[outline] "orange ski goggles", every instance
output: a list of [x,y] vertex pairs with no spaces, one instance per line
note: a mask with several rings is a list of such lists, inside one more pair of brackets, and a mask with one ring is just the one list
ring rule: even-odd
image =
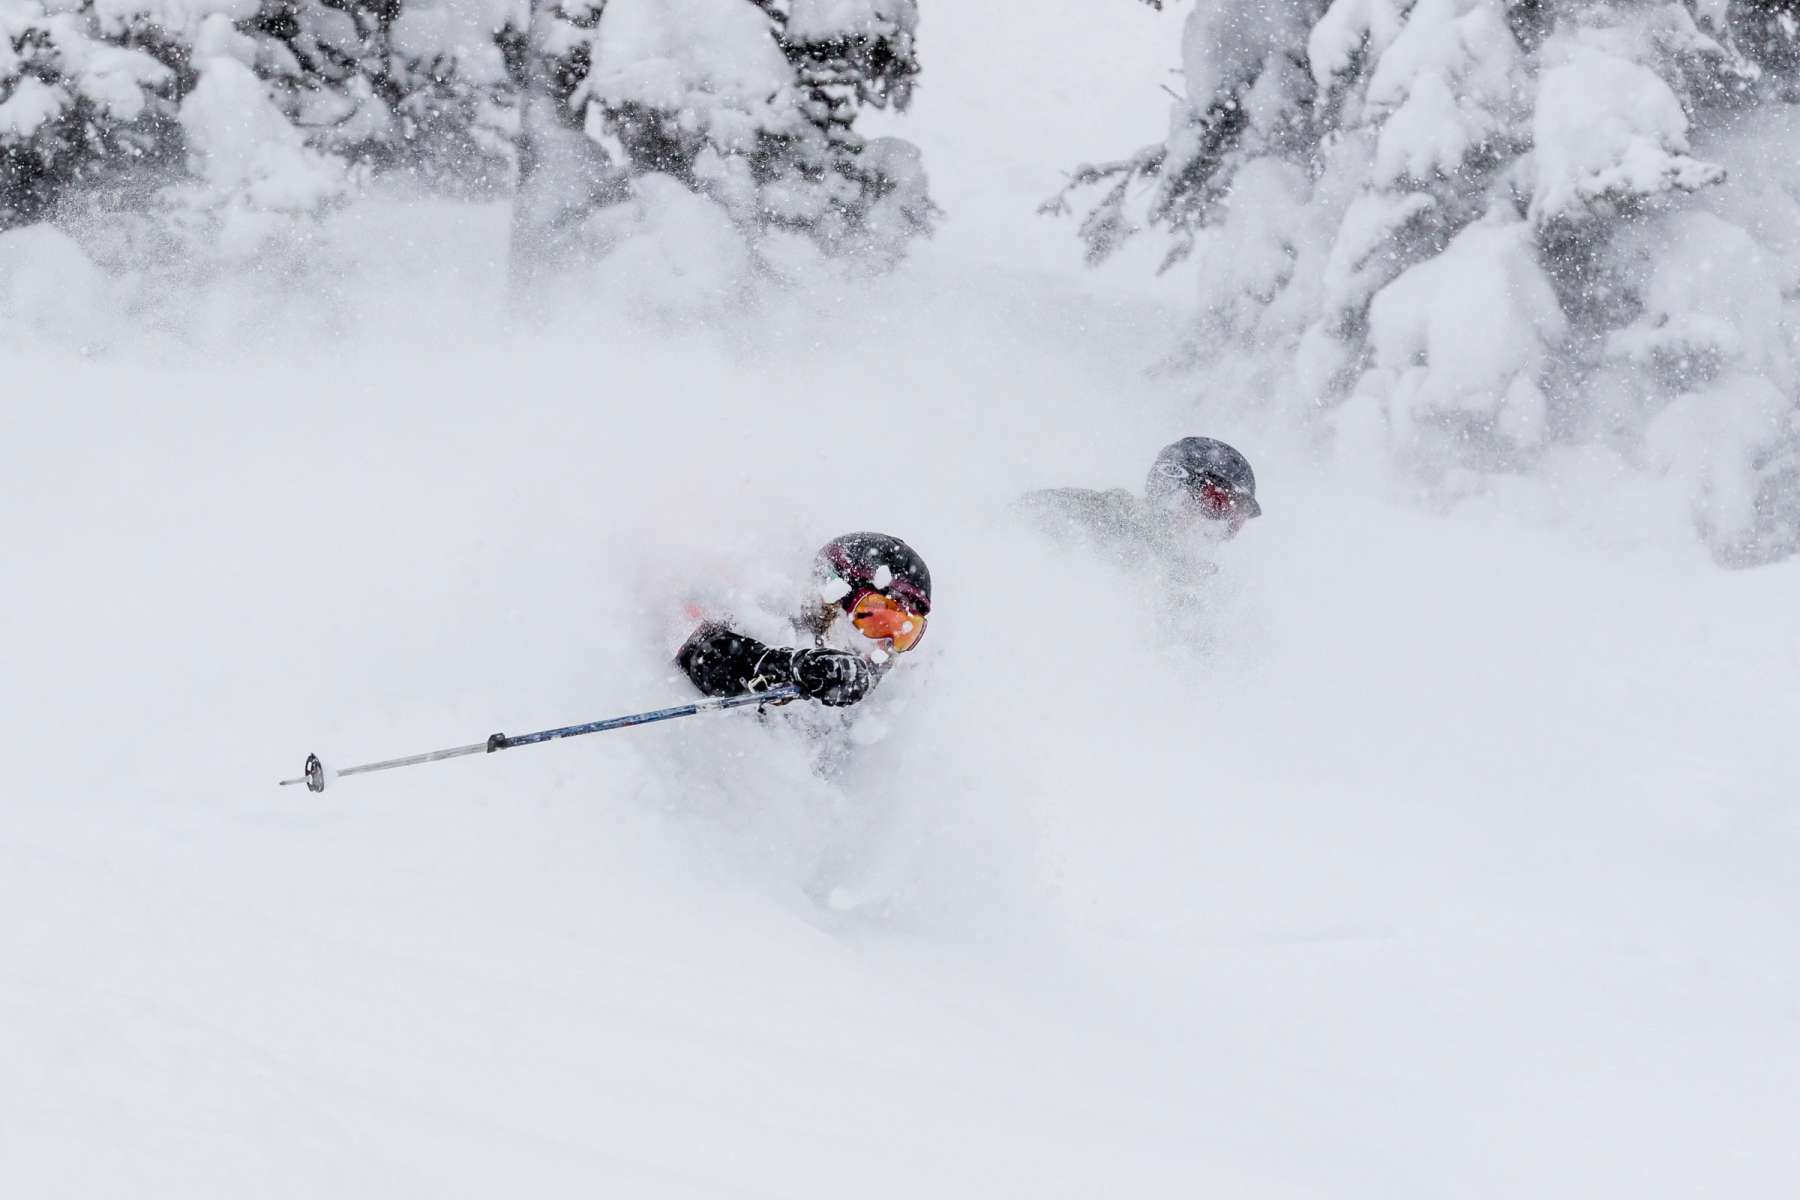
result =
[[867,638],[890,641],[894,652],[906,652],[915,646],[925,633],[926,617],[911,610],[899,601],[883,593],[870,590],[860,594],[848,610],[852,625]]

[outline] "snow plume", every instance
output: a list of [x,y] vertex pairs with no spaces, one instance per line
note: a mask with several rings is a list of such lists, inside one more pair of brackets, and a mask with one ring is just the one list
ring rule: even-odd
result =
[[[1223,403],[1270,404],[1341,435],[1343,447],[1398,456],[1444,495],[1463,494],[1497,472],[1553,471],[1562,448],[1586,446],[1682,491],[1692,521],[1723,560],[1753,563],[1800,547],[1796,385],[1789,362],[1800,266],[1777,222],[1748,220],[1726,147],[1793,135],[1783,98],[1800,83],[1800,64],[1744,5],[1579,3],[1531,8],[1492,0],[1304,0],[1270,3],[1203,4],[1188,17],[1182,44],[1187,94],[1174,108],[1170,136],[1123,161],[1079,168],[1071,189],[1106,186],[1079,229],[1094,261],[1148,227],[1170,238],[1165,266],[1185,261],[1200,281],[1200,315],[1184,354]],[[1681,297],[1668,281],[1692,264],[1697,240],[1758,299]],[[1794,175],[1792,150],[1776,168]]]
[[[1617,552],[1523,528],[1479,500],[1447,519],[1384,500],[1378,471],[1335,471],[1276,439],[1231,435],[1254,460],[1269,513],[1224,548],[1205,594],[1164,598],[1147,575],[1029,537],[1005,517],[1020,491],[1055,484],[1137,487],[1157,446],[1188,427],[1171,380],[1136,374],[1170,308],[1115,305],[1047,256],[1031,270],[974,258],[959,227],[833,305],[806,294],[672,335],[610,312],[500,332],[504,206],[370,197],[326,219],[347,234],[343,335],[263,337],[165,357],[8,347],[8,426],[0,445],[8,638],[0,714],[14,739],[0,852],[0,1045],[6,1194],[214,1199],[282,1188],[301,1196],[563,1195],[887,1200],[1219,1196],[1236,1200],[1774,1196],[1796,1177],[1795,904],[1794,609],[1800,564],[1726,574],[1682,543]],[[902,533],[932,564],[931,632],[868,703],[882,706],[833,775],[783,714],[725,713],[340,781],[319,796],[273,785],[315,748],[338,766],[685,701],[694,694],[667,661],[694,589],[779,623],[807,595],[806,559],[826,536],[869,526]],[[0,277],[32,302],[73,280],[48,229],[0,240]],[[1518,227],[1473,225],[1472,261],[1512,271]],[[1010,164],[991,173],[997,219],[1028,199]]]

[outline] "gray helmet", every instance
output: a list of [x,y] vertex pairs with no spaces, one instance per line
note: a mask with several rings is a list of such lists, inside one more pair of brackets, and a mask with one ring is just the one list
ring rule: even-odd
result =
[[1261,515],[1261,507],[1256,497],[1255,477],[1250,464],[1234,447],[1216,439],[1204,437],[1187,437],[1164,447],[1157,456],[1146,482],[1146,497],[1153,501],[1166,501],[1182,491],[1197,492],[1205,483],[1228,490],[1236,502],[1236,510],[1246,519]]

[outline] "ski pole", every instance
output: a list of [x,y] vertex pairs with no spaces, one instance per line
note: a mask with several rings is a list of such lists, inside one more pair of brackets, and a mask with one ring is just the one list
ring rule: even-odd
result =
[[316,754],[308,754],[301,777],[281,780],[280,787],[305,783],[309,791],[317,793],[324,791],[327,779],[374,772],[481,753],[491,753],[505,749],[646,724],[754,704],[759,705],[798,698],[801,694],[795,685],[783,685],[759,692],[736,696],[710,698],[684,705],[513,736],[496,733],[482,742],[328,771]]

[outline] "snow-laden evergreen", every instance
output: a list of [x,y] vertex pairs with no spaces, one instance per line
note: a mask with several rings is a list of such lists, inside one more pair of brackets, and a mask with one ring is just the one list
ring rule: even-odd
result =
[[895,138],[864,139],[853,126],[863,107],[905,106],[918,65],[914,50],[918,10],[911,0],[608,0],[602,5],[562,6],[556,75],[566,81],[567,124],[579,123],[611,151],[613,160],[636,179],[665,176],[717,206],[737,230],[749,236],[756,262],[777,271],[798,269],[819,253],[884,263],[900,255],[909,239],[928,230],[932,211],[917,148]]
[[516,89],[504,51],[518,39],[511,5],[501,0],[360,0],[338,5],[315,0],[77,0],[0,0],[0,227],[42,219],[66,204],[136,217],[194,209],[196,189],[212,189],[202,208],[236,205],[264,212],[315,212],[351,166],[405,170],[453,190],[490,190],[510,177],[516,123]]
[[[0,28],[0,224],[29,223],[70,205],[123,260],[173,234],[173,260],[190,262],[192,210],[301,214],[321,211],[355,179],[398,171],[441,191],[490,194],[520,180],[518,258],[566,261],[572,236],[605,250],[666,225],[681,244],[687,224],[729,224],[753,270],[798,276],[822,254],[877,265],[893,262],[933,216],[917,148],[894,137],[865,138],[854,126],[864,109],[906,106],[917,73],[915,0],[437,0],[3,0]],[[242,117],[242,136],[260,147],[223,169],[220,122],[183,115],[213,109],[225,93]],[[257,240],[240,221],[222,243],[242,247]],[[698,209],[666,189],[670,180],[711,207]]]
[[829,244],[859,242],[891,257],[909,238],[928,229],[932,210],[917,147],[897,138],[864,139],[852,125],[863,106],[905,108],[920,67],[916,52],[917,0],[791,0],[780,34],[782,48],[796,71],[807,128],[791,150],[778,181],[764,191],[776,222],[809,230]]
[[1728,171],[1705,148],[1778,113],[1794,89],[1793,18],[1773,6],[1718,4],[1508,3],[1504,0],[1231,0],[1194,9],[1182,41],[1186,96],[1175,106],[1169,136],[1126,160],[1079,169],[1072,190],[1104,185],[1080,230],[1095,260],[1147,225],[1170,235],[1168,260],[1197,274],[1202,308],[1188,350],[1219,399],[1321,413],[1355,453],[1391,452],[1452,495],[1480,485],[1483,474],[1554,466],[1570,447],[1600,447],[1631,466],[1668,476],[1690,499],[1694,521],[1723,558],[1753,562],[1800,546],[1800,444],[1795,339],[1800,260],[1779,221],[1747,224],[1728,213]]
[[186,222],[198,240],[214,241],[230,258],[252,254],[286,231],[290,218],[318,215],[346,198],[349,182],[344,161],[312,147],[271,99],[261,80],[237,59],[220,56],[205,61],[198,84],[181,104],[180,117],[189,157],[191,181],[165,195],[165,203]]
[[504,0],[265,0],[244,29],[256,40],[256,63],[290,118],[314,144],[376,167],[405,169],[454,188],[493,189],[509,182],[517,127],[517,89],[502,50],[523,23],[523,5]]
[[151,0],[127,0],[102,6],[89,3],[51,8],[38,0],[0,0],[0,229],[41,219],[70,187],[149,173],[174,158],[180,145],[173,99],[178,73],[153,51],[166,49],[166,40],[148,36]]

